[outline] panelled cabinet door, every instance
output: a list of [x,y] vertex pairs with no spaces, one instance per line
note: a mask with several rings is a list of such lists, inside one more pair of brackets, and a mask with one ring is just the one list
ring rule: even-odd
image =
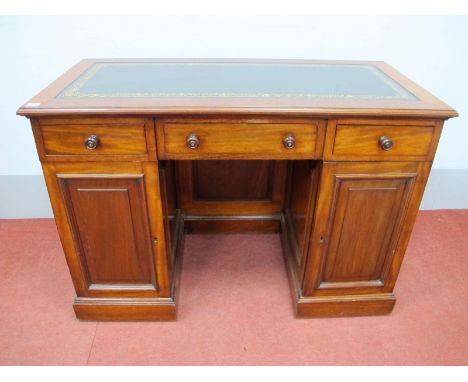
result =
[[[147,177],[144,171],[133,173],[105,173],[105,167],[92,173],[75,173],[70,165],[63,165],[61,169],[56,168],[53,174],[48,175],[48,184],[54,178],[53,184],[57,185],[57,190],[62,200],[61,204],[66,220],[58,219],[59,229],[69,232],[71,237],[70,246],[65,243],[64,247],[78,295],[89,297],[157,297],[160,291],[157,268],[158,263],[156,246],[158,241],[150,222],[151,210],[148,205],[147,188]],[[67,234],[62,234],[63,240],[67,241]],[[87,171],[92,172],[92,164]],[[54,187],[49,187],[54,195]],[[164,234],[161,239],[164,243]]]
[[304,295],[335,295],[389,292],[393,287],[407,243],[403,234],[414,219],[404,219],[408,215],[415,215],[419,205],[420,196],[414,186],[424,180],[425,174],[419,174],[420,163],[397,163],[381,162],[379,163],[324,163],[320,182],[318,206],[316,213],[314,232],[309,260],[314,265],[306,268]]
[[152,252],[142,175],[128,175],[124,178],[114,177],[77,178],[69,177],[59,177],[65,195],[67,208],[72,219],[72,223],[81,254],[83,265],[86,269],[91,289],[97,285],[136,284],[157,286],[152,269]]

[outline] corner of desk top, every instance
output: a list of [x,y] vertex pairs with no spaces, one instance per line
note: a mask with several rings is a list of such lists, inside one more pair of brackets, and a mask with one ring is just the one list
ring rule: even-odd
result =
[[29,115],[28,110],[26,110],[24,105],[22,106],[16,110],[16,115],[25,117],[30,118],[30,113]]

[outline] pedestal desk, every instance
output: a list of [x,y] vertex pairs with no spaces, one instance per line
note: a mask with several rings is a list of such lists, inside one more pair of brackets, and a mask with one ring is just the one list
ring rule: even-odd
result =
[[393,291],[445,120],[458,113],[383,62],[276,60],[98,60],[82,60],[16,112],[30,119],[62,245],[76,292],[74,307],[77,318],[88,320],[175,320],[177,285],[180,277],[184,235],[205,232],[276,232],[280,234],[296,316],[305,317],[388,314],[396,304]]

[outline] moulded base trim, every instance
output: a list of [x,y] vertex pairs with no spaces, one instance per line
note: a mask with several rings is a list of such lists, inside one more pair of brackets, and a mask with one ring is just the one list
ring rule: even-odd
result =
[[171,298],[111,298],[98,298],[76,297],[73,306],[77,318],[81,320],[112,321],[136,321],[163,320],[167,321],[176,319],[176,306],[175,301]]
[[395,305],[396,299],[392,293],[386,294],[356,295],[334,297],[336,296],[316,297],[302,297],[298,298],[295,304],[295,308],[296,316],[301,318],[310,317],[330,317],[351,316],[382,315],[391,313]]

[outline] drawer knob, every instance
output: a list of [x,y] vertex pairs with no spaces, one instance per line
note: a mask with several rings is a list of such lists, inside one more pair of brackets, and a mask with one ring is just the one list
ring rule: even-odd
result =
[[283,144],[286,149],[291,149],[295,148],[296,144],[296,141],[293,135],[289,134],[291,135],[287,135],[283,140]]
[[186,144],[187,148],[192,149],[196,149],[198,148],[200,144],[200,140],[198,136],[194,133],[192,133],[188,135],[186,139]]
[[381,136],[379,139],[379,143],[381,148],[386,151],[388,151],[392,149],[393,147],[393,142],[391,139],[386,136]]
[[90,150],[95,150],[99,144],[99,137],[93,134],[87,137],[84,142],[86,148]]

